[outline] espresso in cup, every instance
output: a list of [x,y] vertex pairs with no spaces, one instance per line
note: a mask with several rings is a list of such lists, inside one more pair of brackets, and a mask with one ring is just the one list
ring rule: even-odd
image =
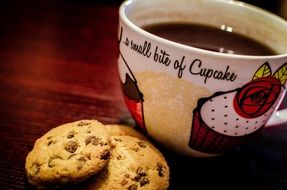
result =
[[266,45],[258,41],[252,39],[246,36],[241,35],[234,32],[232,27],[222,25],[221,28],[216,28],[212,26],[195,24],[185,23],[161,23],[157,24],[154,24],[141,27],[147,31],[153,34],[172,41],[187,45],[194,47],[212,51],[230,54],[253,55],[276,55],[277,53],[272,49]]

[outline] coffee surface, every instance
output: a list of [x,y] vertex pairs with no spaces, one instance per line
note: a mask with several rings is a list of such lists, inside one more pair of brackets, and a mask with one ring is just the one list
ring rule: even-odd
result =
[[250,38],[236,33],[233,28],[224,26],[222,28],[217,28],[210,26],[194,24],[184,23],[162,23],[160,24],[156,24],[144,26],[143,29],[151,33],[166,39],[176,42],[184,44],[190,46],[212,51],[230,54],[251,55],[276,55],[277,53],[266,45]]

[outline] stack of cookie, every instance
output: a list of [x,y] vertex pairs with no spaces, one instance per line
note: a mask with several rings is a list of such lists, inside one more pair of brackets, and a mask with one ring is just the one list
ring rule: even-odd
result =
[[169,168],[165,159],[158,149],[157,149],[147,140],[145,136],[130,127],[121,125],[104,125],[95,120],[83,120],[59,126],[51,130],[36,141],[33,150],[27,155],[25,167],[27,179],[29,183],[38,189],[47,189],[65,187],[70,186],[75,184],[82,189],[108,190],[112,189],[117,190],[117,189],[138,190],[142,189],[153,190],[164,190],[168,188],[169,182]]

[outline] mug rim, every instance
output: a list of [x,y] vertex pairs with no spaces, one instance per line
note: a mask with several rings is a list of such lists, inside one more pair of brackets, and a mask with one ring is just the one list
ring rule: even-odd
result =
[[[192,51],[199,54],[224,58],[241,59],[255,60],[260,59],[278,59],[287,57],[287,52],[285,53],[273,55],[250,55],[234,54],[230,54],[212,51],[186,45],[166,39],[153,34],[146,31],[138,26],[129,19],[126,14],[126,9],[134,3],[135,3],[140,0],[126,0],[120,5],[119,12],[120,19],[122,19],[125,24],[130,28],[136,32],[148,38],[161,43],[164,44],[168,45],[175,48],[179,48],[184,50],[187,51]],[[264,14],[269,17],[287,26],[287,21],[275,14],[259,7],[243,2],[239,1],[229,0],[212,0],[221,3],[225,3],[230,4],[234,6],[238,6],[246,8],[254,12],[257,12],[261,14]]]

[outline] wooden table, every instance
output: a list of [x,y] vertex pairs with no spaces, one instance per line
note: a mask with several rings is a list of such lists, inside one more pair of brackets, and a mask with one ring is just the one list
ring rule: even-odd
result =
[[[39,1],[13,1],[9,4],[0,4],[0,189],[28,189],[25,179],[24,167],[26,154],[32,149],[34,141],[52,128],[60,124],[76,120],[94,118],[106,124],[128,122],[130,116],[124,104],[120,87],[116,64],[118,55],[117,42],[118,6],[120,2],[114,3],[110,1],[44,1],[38,2]],[[171,174],[170,189],[199,189],[194,187],[225,189],[287,189],[287,127],[279,126],[274,128],[264,129],[262,134],[249,143],[241,146],[222,157],[205,159],[187,158],[172,153],[162,148],[171,168]]]

